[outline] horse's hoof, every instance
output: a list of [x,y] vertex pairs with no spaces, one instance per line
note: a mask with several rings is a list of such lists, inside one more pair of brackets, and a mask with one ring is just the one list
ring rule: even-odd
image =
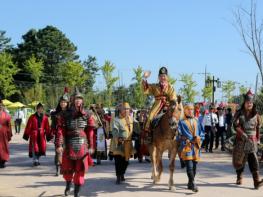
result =
[[176,192],[176,190],[175,186],[169,186],[169,190],[173,192]]

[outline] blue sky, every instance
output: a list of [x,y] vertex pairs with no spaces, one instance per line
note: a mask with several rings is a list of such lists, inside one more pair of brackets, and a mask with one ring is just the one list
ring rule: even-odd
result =
[[[230,80],[236,81],[247,86],[254,86],[256,75],[258,71],[253,59],[243,51],[245,48],[237,32],[231,23],[234,19],[232,12],[240,5],[249,8],[249,0],[180,0],[142,0],[125,1],[121,0],[98,0],[94,1],[82,0],[77,1],[61,0],[47,0],[43,1],[27,0],[23,1],[3,0],[1,4],[0,21],[0,29],[5,30],[7,36],[12,38],[12,43],[15,45],[21,41],[21,36],[32,28],[43,28],[47,25],[53,25],[60,29],[78,48],[77,52],[82,60],[92,55],[97,57],[99,65],[103,65],[105,60],[109,60],[117,66],[116,74],[121,73],[123,85],[131,84],[133,75],[132,69],[140,65],[146,70],[151,70],[152,74],[149,81],[156,82],[159,68],[164,65],[168,67],[170,75],[177,79],[183,73],[193,73],[194,78],[198,83],[198,91],[204,84],[204,76],[197,73],[203,73],[206,65],[208,71],[223,81]],[[101,75],[99,75],[95,87],[104,88],[104,82]],[[263,19],[263,2],[258,0],[258,14]],[[222,95],[218,92],[216,96],[219,101]],[[179,81],[176,86],[177,91],[181,86]]]

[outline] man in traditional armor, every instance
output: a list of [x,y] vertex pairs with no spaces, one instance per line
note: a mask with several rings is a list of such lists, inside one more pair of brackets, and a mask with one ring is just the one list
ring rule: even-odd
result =
[[260,141],[260,134],[259,130],[261,125],[260,117],[256,110],[256,105],[253,103],[254,97],[250,89],[244,97],[244,102],[240,110],[237,111],[234,117],[233,124],[234,128],[236,131],[236,140],[233,151],[233,164],[237,174],[237,179],[236,184],[241,186],[242,182],[242,177],[246,161],[248,162],[250,170],[252,174],[254,183],[254,188],[257,189],[263,185],[263,181],[259,177],[259,164],[257,156],[257,145]]
[[89,165],[92,165],[92,160],[90,155],[94,153],[94,142],[93,138],[94,120],[84,111],[83,106],[83,96],[76,90],[74,97],[74,103],[70,109],[66,111],[62,118],[58,122],[58,134],[56,142],[56,148],[58,152],[63,151],[61,171],[66,182],[65,196],[69,196],[71,184],[72,180],[73,180],[75,186],[74,191],[74,197],[78,197],[81,187],[84,183],[84,175]]
[[[65,87],[64,95],[60,97],[58,104],[55,111],[51,113],[51,127],[52,139],[54,135],[55,137],[55,143],[58,139],[56,138],[58,137],[57,133],[58,131],[58,127],[57,122],[64,116],[67,111],[69,107],[69,98]],[[54,160],[56,168],[56,176],[59,176],[59,168],[61,167],[62,159],[62,152],[59,152],[55,151],[55,156]],[[60,150],[62,149],[57,149]]]

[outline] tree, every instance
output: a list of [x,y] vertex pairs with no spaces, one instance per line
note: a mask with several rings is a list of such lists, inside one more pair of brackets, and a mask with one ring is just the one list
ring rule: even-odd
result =
[[5,37],[5,35],[6,31],[4,31],[0,30],[0,52],[4,52],[2,51],[10,49],[13,47],[11,46],[13,45],[9,44],[11,40],[11,38],[9,38]]
[[142,84],[141,86],[143,78],[142,75],[143,77],[143,70],[141,66],[137,66],[139,67],[133,69],[133,71],[135,75],[136,76],[131,79],[136,81],[133,88],[134,95],[133,93],[134,99],[135,107],[140,108],[144,106],[145,100],[146,98],[144,94],[143,95]]
[[60,72],[62,66],[67,62],[76,60],[78,57],[76,54],[77,47],[58,29],[52,26],[46,26],[45,28],[37,30],[33,29],[29,30],[26,34],[22,36],[23,42],[17,45],[19,46],[13,50],[14,58],[18,65],[21,69],[21,73],[15,77],[21,80],[27,80],[24,71],[24,63],[33,55],[39,60],[43,60],[44,72],[45,77],[41,80],[52,84],[56,84],[61,81],[61,77]]
[[263,21],[262,19],[259,23],[257,16],[257,5],[255,1],[251,0],[250,3],[250,9],[246,9],[242,7],[239,7],[234,14],[235,20],[234,25],[236,28],[247,50],[247,53],[252,56],[253,60],[254,59],[259,70],[261,75],[262,85],[263,83],[263,71],[262,58],[262,54],[263,34],[262,36],[263,28]]
[[[43,74],[43,69],[44,69],[42,60],[37,60],[35,56],[33,54],[29,59],[25,61],[25,65],[24,66],[26,70],[29,74],[30,78],[32,78],[34,82],[33,83],[32,82],[33,86],[32,88],[23,88],[23,91],[25,91],[23,94],[28,96],[27,102],[35,100],[38,101],[43,101],[44,99],[44,92],[42,84],[39,83],[41,78]],[[31,97],[29,96],[32,95]],[[32,92],[34,93],[31,93]]]
[[204,87],[202,90],[202,96],[203,96],[205,100],[207,100],[211,102],[212,101],[213,87],[211,86],[206,86],[208,87]]
[[175,85],[177,80],[169,75],[168,76],[168,81],[173,87]]
[[130,89],[125,87],[126,86],[118,86],[120,87],[115,87],[113,90],[112,97],[113,99],[112,100],[114,105],[118,105],[116,104],[123,102],[127,102],[131,104],[130,101],[130,95],[129,93]]
[[222,89],[222,90],[225,95],[225,98],[226,96],[228,102],[230,102],[233,96],[233,94],[232,94],[236,87],[235,84],[235,82],[233,81],[228,80],[228,82],[227,80],[224,84],[223,82]]
[[43,71],[43,61],[41,60],[37,60],[35,56],[33,55],[29,58],[31,59],[26,60],[25,64],[25,68],[28,73],[29,73],[31,77],[35,82],[35,83],[39,83],[40,79],[41,75],[42,77]]
[[77,62],[70,61],[70,62],[65,63],[62,67],[61,73],[66,86],[73,88],[76,86],[78,87],[83,86],[85,82],[88,78],[88,77],[87,73],[86,73],[84,68],[81,63]]
[[96,61],[97,61],[96,58],[97,57],[89,56],[88,55],[88,59],[83,62],[83,66],[85,70],[86,75],[87,73],[87,78],[85,83],[86,91],[90,93],[93,89],[93,87],[96,81],[96,77],[97,73],[99,70],[100,69]]
[[239,94],[242,95],[246,94],[248,90],[248,88],[243,85],[239,86]]
[[112,103],[112,97],[113,87],[115,83],[119,80],[119,77],[114,77],[112,76],[113,72],[115,69],[115,65],[109,61],[105,61],[104,65],[101,68],[106,85],[106,94],[107,92],[106,99],[106,106],[111,107]]
[[14,83],[13,75],[15,75],[19,70],[17,67],[17,65],[13,63],[12,58],[12,57],[10,54],[3,52],[1,53],[0,54],[0,88],[1,86],[0,92],[6,97],[10,96],[17,92],[17,89]]
[[191,74],[183,74],[181,75],[180,76],[180,80],[184,85],[184,87],[179,90],[181,94],[182,95],[185,102],[192,102],[192,104],[195,100],[195,96],[199,95],[198,94],[198,92],[193,89],[197,86],[197,84],[193,79],[193,75]]

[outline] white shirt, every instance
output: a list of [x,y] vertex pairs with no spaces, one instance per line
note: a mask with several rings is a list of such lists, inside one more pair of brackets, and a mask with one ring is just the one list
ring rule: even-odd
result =
[[25,117],[24,112],[21,110],[17,110],[15,113],[13,119],[14,117],[14,120],[18,119],[22,119],[22,121]]
[[[216,114],[214,113],[210,113],[206,115],[205,114],[204,121],[204,125],[207,126],[212,126],[212,122],[214,127],[217,123],[218,125],[218,119]],[[212,120],[211,122],[211,118],[212,116]]]
[[225,119],[224,115],[219,115],[219,121],[218,119],[219,123],[219,127],[225,127]]

